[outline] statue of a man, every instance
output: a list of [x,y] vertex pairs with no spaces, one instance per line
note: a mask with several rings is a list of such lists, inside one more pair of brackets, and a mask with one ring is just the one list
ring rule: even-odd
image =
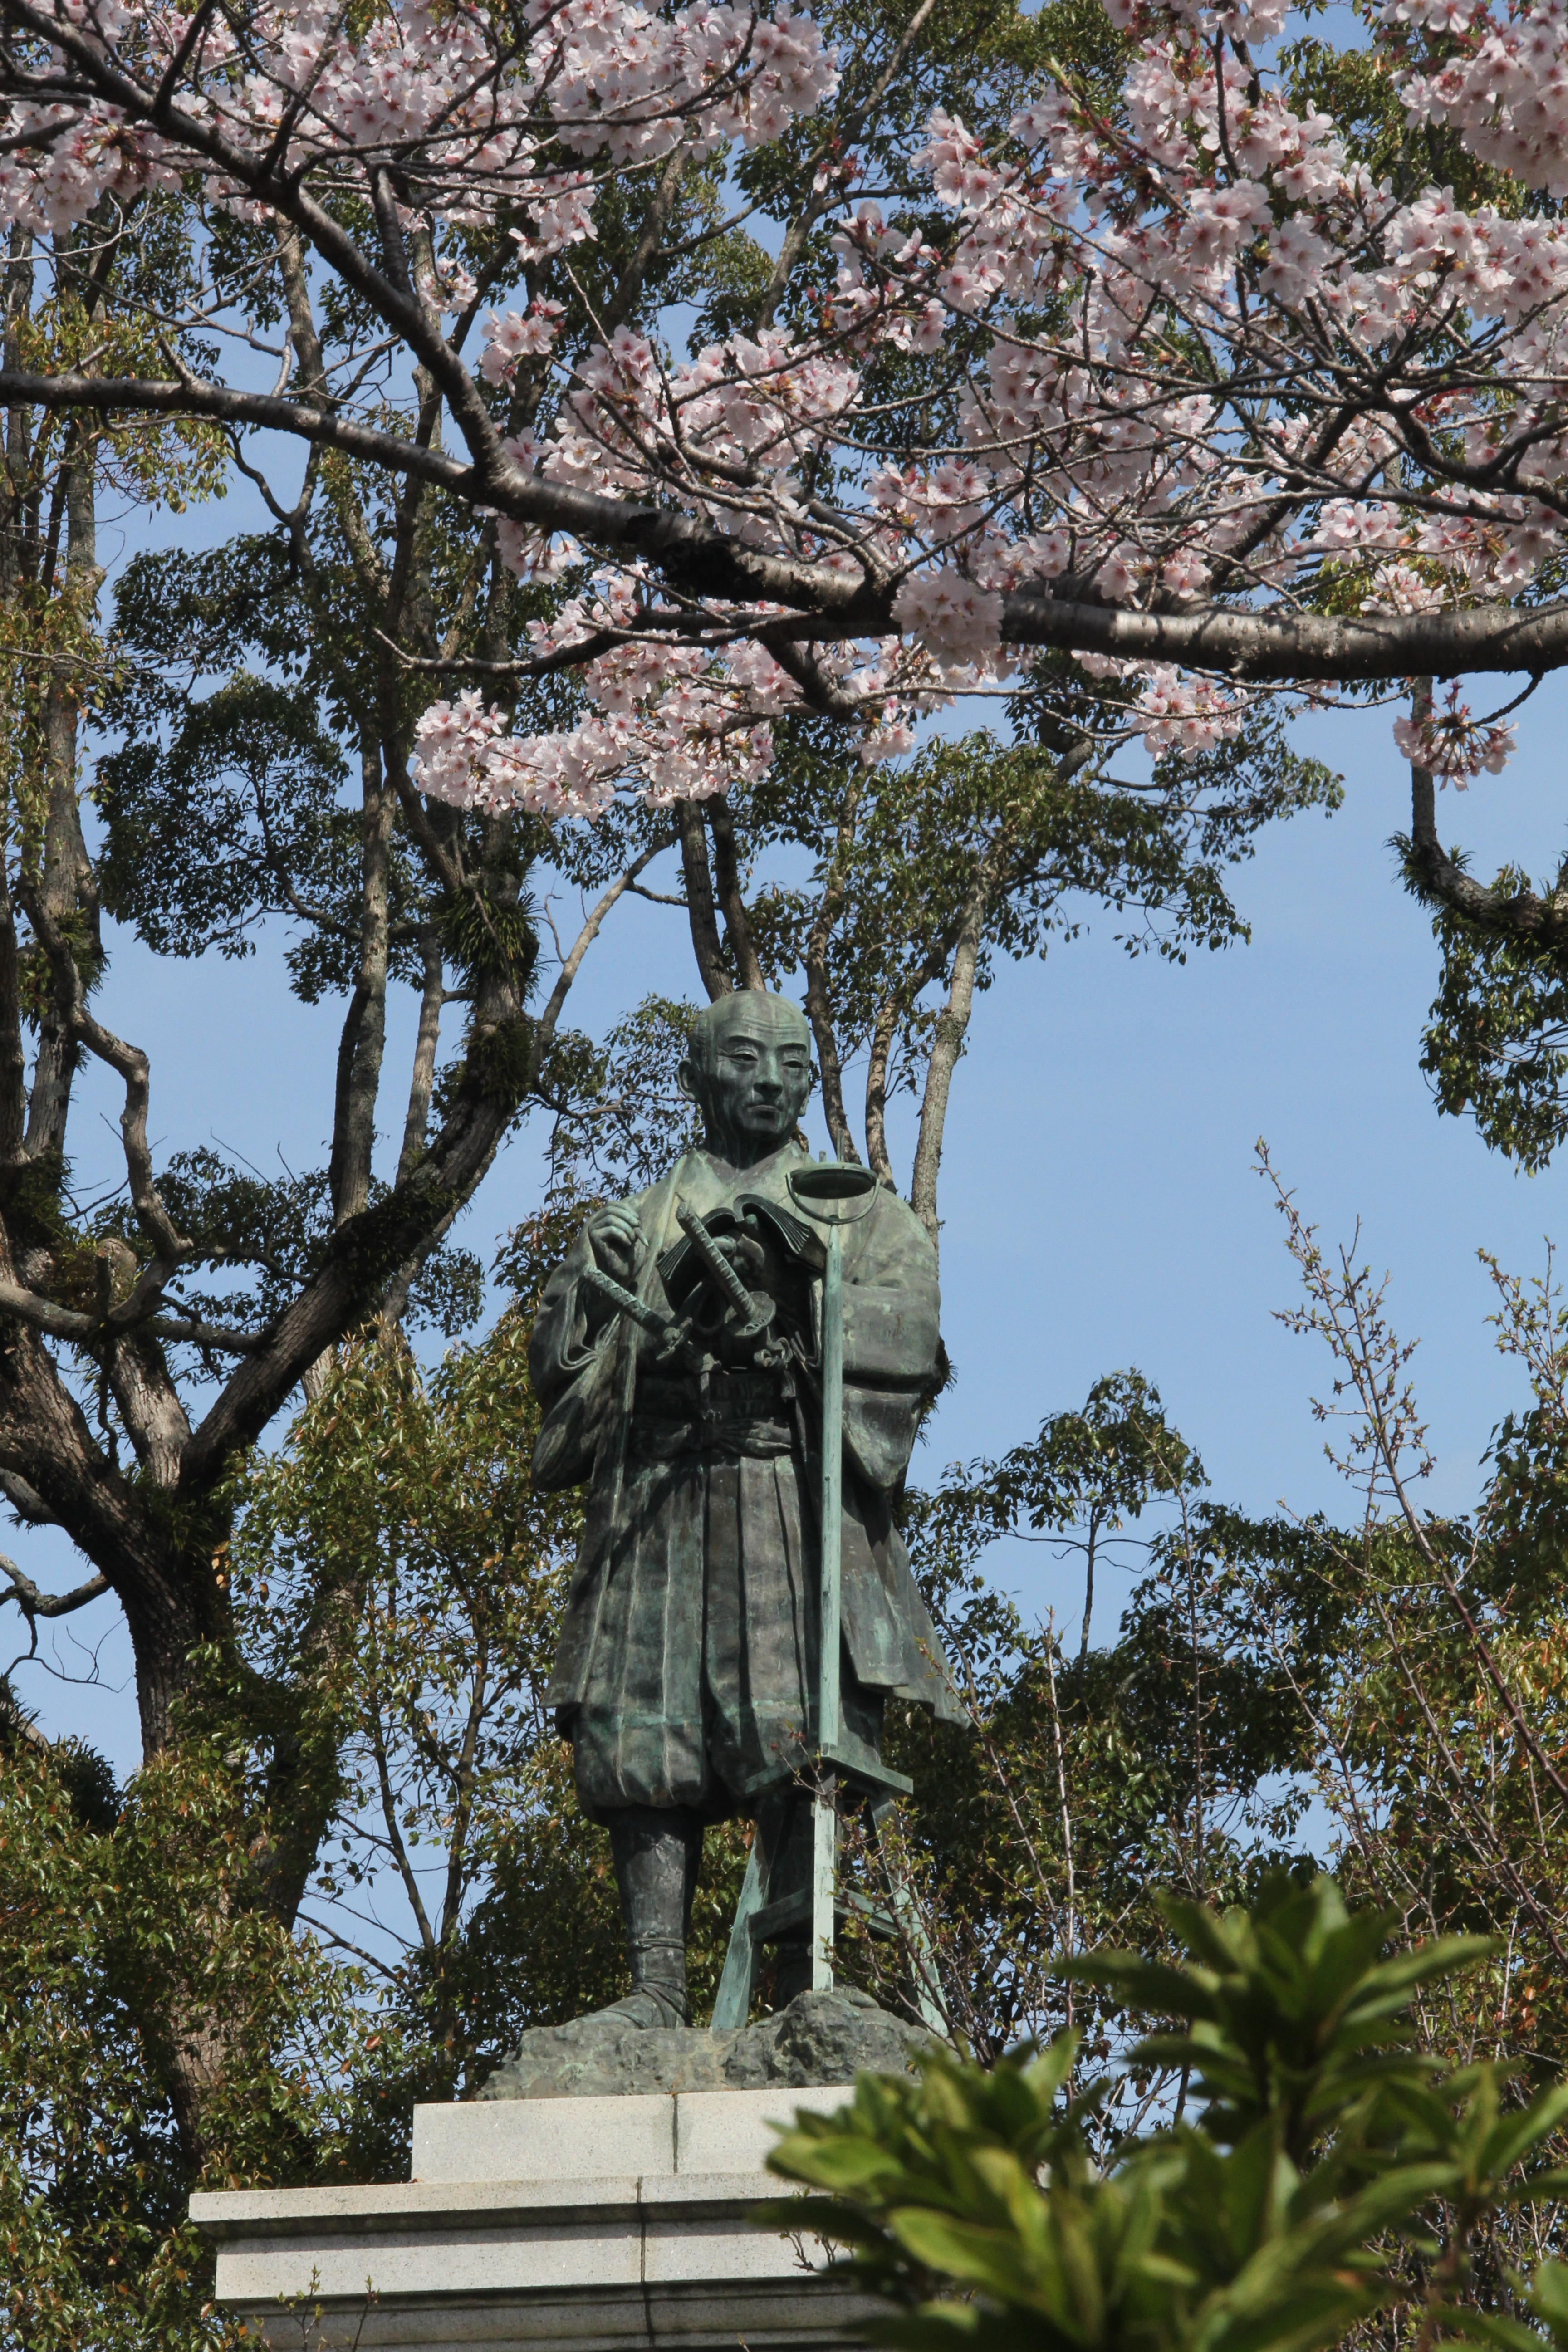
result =
[[[574,1750],[579,1802],[609,1829],[630,1954],[633,1991],[612,2013],[652,2028],[689,2022],[685,1939],[705,1823],[754,1810],[757,1785],[805,1761],[817,1671],[821,1235],[799,1216],[786,1178],[806,1157],[795,1137],[811,1087],[810,1032],[799,1009],[782,997],[748,990],[725,996],[695,1017],[679,1083],[702,1114],[705,1139],[649,1191],[596,1212],[544,1290],[529,1362],[545,1416],[535,1453],[534,1481],[545,1490],[589,1481],[586,1521],[548,1696]],[[936,1375],[939,1297],[934,1249],[910,1209],[884,1187],[844,1235],[843,1751],[876,1758],[889,1694],[957,1714],[944,1664],[889,1510]],[[702,1217],[748,1289],[773,1310],[763,1334],[742,1339],[678,1221],[680,1205]],[[595,1265],[662,1312],[695,1315],[693,1344],[677,1359],[583,1277]],[[805,1937],[781,1956],[780,2000],[811,1981]],[[809,1806],[799,1805],[800,1835],[809,1838]]]

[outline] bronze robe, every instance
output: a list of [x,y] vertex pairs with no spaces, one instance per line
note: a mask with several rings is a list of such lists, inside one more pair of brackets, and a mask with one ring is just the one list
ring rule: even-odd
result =
[[[746,1808],[749,1785],[803,1759],[816,1683],[820,1405],[806,1387],[819,1355],[821,1282],[811,1278],[805,1370],[795,1380],[762,1372],[715,1373],[701,1412],[695,1379],[654,1365],[657,1342],[624,1317],[603,1322],[581,1280],[594,1260],[584,1234],[546,1285],[531,1349],[530,1370],[545,1414],[534,1458],[535,1483],[546,1490],[589,1480],[585,1528],[547,1696],[574,1746],[578,1798],[592,1816],[629,1805],[689,1806],[713,1819]],[[939,1300],[934,1251],[912,1211],[885,1189],[844,1235],[845,1465],[841,1553],[845,1744],[877,1750],[886,1695],[920,1700],[951,1719],[959,1715],[948,1672],[889,1507],[912,1448],[920,1403],[935,1378]],[[637,1288],[648,1301],[668,1307],[658,1260],[679,1240],[678,1201],[707,1218],[750,1193],[795,1213],[785,1176],[804,1157],[793,1143],[759,1165],[738,1172],[699,1150],[632,1202],[646,1245]]]

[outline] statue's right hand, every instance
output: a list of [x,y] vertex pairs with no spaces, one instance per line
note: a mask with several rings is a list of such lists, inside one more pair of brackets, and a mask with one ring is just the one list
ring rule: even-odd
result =
[[635,1212],[624,1204],[612,1204],[595,1212],[587,1223],[586,1234],[595,1257],[601,1269],[618,1281],[630,1284],[635,1278],[642,1248],[642,1238]]

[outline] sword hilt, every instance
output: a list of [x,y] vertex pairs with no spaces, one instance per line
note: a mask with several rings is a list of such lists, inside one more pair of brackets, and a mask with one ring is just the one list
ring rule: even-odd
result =
[[651,1334],[661,1337],[673,1327],[672,1318],[637,1296],[597,1265],[587,1268],[583,1277],[586,1284],[609,1300],[618,1310]]
[[698,1252],[707,1270],[742,1321],[736,1336],[741,1339],[753,1338],[767,1328],[774,1315],[773,1302],[751,1294],[718,1245],[700,1216],[682,1202],[677,1205],[677,1221]]
[[688,1321],[675,1318],[638,1297],[596,1265],[586,1269],[582,1279],[637,1325],[660,1341],[660,1360],[684,1352],[688,1356],[693,1355]]

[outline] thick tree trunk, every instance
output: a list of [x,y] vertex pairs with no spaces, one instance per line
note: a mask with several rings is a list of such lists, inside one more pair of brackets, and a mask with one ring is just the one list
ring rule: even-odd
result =
[[161,1754],[173,1737],[172,1708],[187,1683],[189,1653],[197,1643],[225,1633],[228,1612],[210,1563],[218,1525],[198,1508],[176,1523],[148,1502],[133,1485],[104,1458],[39,1333],[11,1319],[0,1327],[0,1464],[22,1478],[53,1520],[68,1530],[79,1549],[109,1580],[124,1612],[132,1646],[143,1754]]

